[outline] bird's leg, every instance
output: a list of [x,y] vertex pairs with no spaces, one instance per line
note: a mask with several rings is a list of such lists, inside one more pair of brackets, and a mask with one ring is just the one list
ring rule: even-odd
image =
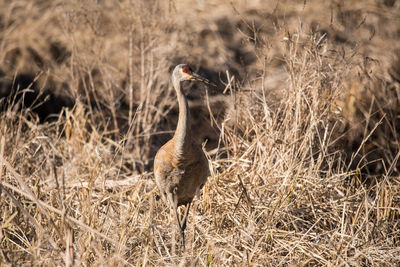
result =
[[177,220],[177,223],[179,227],[179,229],[182,229],[182,226],[181,221],[179,217],[178,211],[177,200],[176,194],[170,193],[168,193],[168,197],[174,212]]
[[168,193],[168,197],[175,215],[180,232],[181,233],[182,241],[183,250],[185,250],[184,237],[184,230],[182,229],[182,225],[180,220],[177,208],[177,197],[175,192],[173,193],[169,192],[171,193]]
[[180,228],[181,232],[181,238],[183,250],[185,250],[185,234],[184,232],[186,228],[187,219],[189,212],[191,203],[190,202],[186,205],[186,209],[183,219],[183,221]]
[[183,218],[182,227],[183,232],[186,228],[187,219],[189,212],[191,204],[190,202],[186,205],[186,209],[185,214]]

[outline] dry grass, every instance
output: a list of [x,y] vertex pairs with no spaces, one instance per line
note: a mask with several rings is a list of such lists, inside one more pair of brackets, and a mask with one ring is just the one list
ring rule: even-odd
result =
[[[400,264],[400,136],[400,100],[398,42],[400,3],[393,1],[364,1],[357,3],[306,1],[276,1],[271,3],[239,1],[227,4],[219,0],[194,2],[176,1],[49,1],[9,1],[0,8],[0,227],[0,266],[46,265],[123,266],[127,265],[244,266],[395,266]],[[217,88],[193,87],[190,97],[195,131],[200,142],[206,140],[211,174],[200,199],[195,199],[187,230],[187,250],[173,255],[171,245],[172,228],[176,227],[163,203],[157,200],[151,165],[156,149],[170,137],[176,124],[177,106],[169,78],[169,68],[180,62],[190,63],[202,73],[220,84]]]

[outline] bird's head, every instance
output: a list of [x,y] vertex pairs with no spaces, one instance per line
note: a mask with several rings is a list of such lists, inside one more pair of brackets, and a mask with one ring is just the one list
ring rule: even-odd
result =
[[173,72],[172,77],[174,82],[180,82],[188,80],[193,80],[200,81],[204,83],[214,85],[214,84],[205,78],[194,72],[193,71],[190,66],[189,66],[185,64],[180,64],[176,66]]

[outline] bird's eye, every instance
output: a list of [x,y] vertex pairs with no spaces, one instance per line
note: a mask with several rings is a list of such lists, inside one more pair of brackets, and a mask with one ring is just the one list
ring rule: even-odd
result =
[[191,74],[192,72],[191,68],[187,65],[186,65],[182,67],[182,70],[184,73]]

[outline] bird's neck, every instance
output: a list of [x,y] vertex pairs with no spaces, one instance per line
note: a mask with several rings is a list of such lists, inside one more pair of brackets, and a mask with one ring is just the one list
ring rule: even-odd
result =
[[181,87],[180,81],[174,84],[176,90],[179,108],[179,115],[177,127],[174,135],[175,143],[175,152],[178,157],[190,152],[191,146],[191,130],[190,117],[190,113],[187,100]]

